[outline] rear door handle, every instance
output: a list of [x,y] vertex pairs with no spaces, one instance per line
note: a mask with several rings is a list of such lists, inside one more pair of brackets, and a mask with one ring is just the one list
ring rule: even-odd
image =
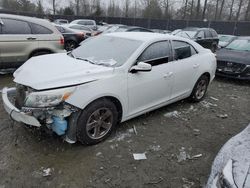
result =
[[194,68],[196,69],[197,68],[201,65],[199,64],[194,64],[193,67]]
[[28,37],[27,40],[36,40],[36,37]]
[[165,74],[164,73],[164,78],[167,78],[172,77],[173,73],[174,72],[169,72]]

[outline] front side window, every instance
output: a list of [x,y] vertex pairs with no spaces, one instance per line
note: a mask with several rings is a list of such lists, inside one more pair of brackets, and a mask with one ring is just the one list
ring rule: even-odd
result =
[[31,29],[28,23],[27,22],[13,19],[2,18],[3,25],[2,26],[2,34],[14,34],[18,35],[27,34],[31,34]]
[[43,26],[37,24],[31,23],[32,31],[33,34],[52,34],[53,32],[49,29]]
[[212,38],[212,35],[210,31],[208,30],[205,31],[206,38]]
[[180,41],[173,41],[172,44],[174,52],[174,56],[175,60],[179,60],[191,57],[193,55],[197,54],[197,53],[193,46],[186,42]]
[[162,42],[157,42],[153,44],[150,45],[141,55],[138,59],[138,61],[140,61],[148,63],[152,65],[153,66],[161,64],[166,63],[172,60],[171,57],[171,50],[170,46],[169,41],[160,41]]

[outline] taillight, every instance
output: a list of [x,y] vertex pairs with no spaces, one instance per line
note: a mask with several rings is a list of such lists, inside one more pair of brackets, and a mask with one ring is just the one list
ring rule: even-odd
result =
[[60,44],[63,45],[64,45],[64,37],[61,37],[60,40]]
[[85,34],[82,32],[80,33],[78,33],[77,36],[84,38]]

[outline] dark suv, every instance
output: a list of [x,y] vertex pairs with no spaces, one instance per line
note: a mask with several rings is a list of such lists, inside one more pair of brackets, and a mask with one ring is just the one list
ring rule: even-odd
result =
[[210,28],[199,28],[193,27],[195,28],[186,28],[175,33],[173,34],[175,35],[191,39],[195,41],[205,48],[209,49],[213,52],[215,52],[218,46],[219,40],[217,32],[214,29]]

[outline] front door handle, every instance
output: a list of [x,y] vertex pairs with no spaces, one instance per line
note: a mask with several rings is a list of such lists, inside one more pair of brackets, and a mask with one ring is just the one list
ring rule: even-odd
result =
[[165,74],[164,73],[164,78],[167,78],[172,77],[173,73],[174,72],[169,72]]
[[194,64],[193,67],[195,69],[199,67],[201,65],[199,64]]
[[28,37],[27,40],[36,40],[36,37]]

